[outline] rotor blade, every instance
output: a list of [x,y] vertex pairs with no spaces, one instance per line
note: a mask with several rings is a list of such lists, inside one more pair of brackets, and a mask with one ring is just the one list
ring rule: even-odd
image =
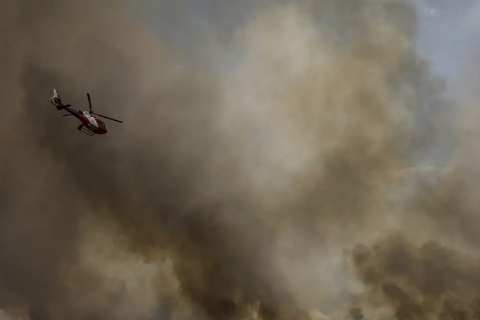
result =
[[64,114],[66,115],[61,115],[64,116],[71,116],[73,114]]
[[105,116],[95,113],[97,115],[104,118],[114,121],[121,123],[123,123],[123,121],[118,120]]
[[87,93],[88,103],[89,103],[90,113],[92,110],[92,105],[90,95],[91,94]]

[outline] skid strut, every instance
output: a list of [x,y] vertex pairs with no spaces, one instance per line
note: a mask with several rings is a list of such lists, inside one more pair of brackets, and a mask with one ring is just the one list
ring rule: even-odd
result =
[[83,127],[85,126],[83,124],[79,126],[78,129],[80,131],[85,134],[89,136],[91,136],[95,135],[94,133]]

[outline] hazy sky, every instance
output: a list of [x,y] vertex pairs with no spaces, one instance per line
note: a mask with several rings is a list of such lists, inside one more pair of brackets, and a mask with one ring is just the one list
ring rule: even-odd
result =
[[[230,63],[235,60],[235,51],[221,51],[212,48],[219,48],[218,44],[227,41],[231,38],[236,27],[240,26],[242,22],[249,18],[249,13],[255,0],[225,1],[213,0],[179,0],[175,1],[161,0],[145,0],[146,5],[136,7],[141,16],[154,33],[158,35],[169,47],[176,50],[179,57],[184,56],[189,61],[208,70],[209,66],[202,59],[201,63],[196,57],[209,57],[217,66],[221,63]],[[459,1],[443,0],[417,0],[419,25],[416,45],[421,57],[427,61],[435,74],[446,82],[446,94],[455,97],[459,97],[459,90],[464,89],[466,81],[460,81],[463,64],[468,57],[472,60],[472,50],[480,39],[480,0],[463,0]],[[431,150],[424,151],[429,155],[420,155],[421,163],[443,162],[442,158],[449,158],[451,154],[450,148],[440,147],[438,153]],[[419,119],[427,116],[432,112],[438,112],[437,105],[425,106],[424,115],[418,115]],[[447,145],[446,138],[439,138],[440,144]],[[210,42],[216,46],[209,46]],[[456,110],[456,106],[451,109]]]
[[434,70],[445,77],[448,82],[450,90],[456,90],[456,83],[455,79],[458,75],[459,70],[468,53],[472,48],[480,39],[480,1],[476,0],[463,0],[459,1],[439,0],[421,0],[420,3],[420,31],[418,41],[418,47],[421,54],[432,63]]
[[[384,319],[384,310],[411,320],[477,318],[479,293],[480,217],[478,213],[480,169],[480,111],[480,67],[475,55],[479,38],[480,0],[127,0],[141,17],[140,27],[112,0],[49,0],[50,7],[36,0],[0,1],[1,104],[6,106],[0,133],[0,281],[0,309],[30,320],[87,319],[182,319],[176,312],[192,312],[192,319],[232,320],[253,318],[256,310],[263,320],[303,319],[303,311],[318,308],[337,320],[354,304]],[[73,117],[65,119],[47,101],[54,87],[60,91],[65,102],[84,109],[87,89],[100,112],[126,121],[124,125],[111,125],[111,134],[93,140],[78,133]],[[444,99],[442,84],[429,68],[444,78],[456,99]],[[428,63],[423,62],[402,40],[411,41]],[[252,9],[263,1],[276,4],[261,10]],[[291,6],[279,6],[280,2],[297,2]],[[455,121],[460,114],[470,122]],[[465,86],[470,94],[457,94]],[[145,23],[155,36],[144,32]],[[418,20],[412,2],[418,5]]]
[[[455,80],[467,54],[474,44],[480,40],[480,0],[463,0],[459,1],[441,0],[418,0],[420,29],[417,44],[420,54],[432,63],[432,68],[448,82],[448,89],[450,93],[456,91]],[[159,0],[147,0],[147,5],[139,7],[140,13],[152,30],[166,41],[178,48],[181,53],[187,55],[191,48],[195,46],[199,50],[199,44],[205,45],[205,41],[218,41],[219,33],[225,31],[215,27],[219,24],[219,12],[222,12],[222,27],[226,19],[232,29],[245,18],[249,8],[254,1],[250,0],[232,1],[194,0],[178,0],[173,11],[171,1]],[[177,15],[171,15],[174,11]],[[170,6],[167,11],[166,6]]]

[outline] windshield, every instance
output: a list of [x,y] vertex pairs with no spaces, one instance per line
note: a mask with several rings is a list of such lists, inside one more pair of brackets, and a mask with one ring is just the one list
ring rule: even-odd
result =
[[97,119],[97,122],[105,128],[107,128],[106,124],[101,120]]

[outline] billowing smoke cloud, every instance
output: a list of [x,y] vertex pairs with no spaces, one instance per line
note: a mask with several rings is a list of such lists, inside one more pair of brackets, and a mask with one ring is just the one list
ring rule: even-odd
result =
[[[160,42],[139,24],[125,7],[113,0],[59,1],[6,0],[0,4],[0,93],[4,122],[0,129],[0,307],[12,318],[49,319],[181,319],[301,319],[307,317],[306,310],[319,307],[332,315],[347,306],[353,288],[337,255],[361,241],[369,241],[393,226],[412,231],[399,213],[406,208],[429,221],[432,210],[424,191],[409,197],[399,197],[404,169],[414,166],[422,151],[445,153],[446,105],[441,96],[441,83],[430,75],[427,66],[418,60],[411,46],[416,34],[416,12],[413,3],[390,1],[263,1],[259,4],[224,1],[213,14],[219,22],[210,26],[221,35],[220,41],[196,42],[189,55],[178,58],[169,41]],[[90,138],[80,134],[73,119],[63,118],[48,102],[53,87],[59,90],[64,100],[79,109],[86,109],[85,91],[91,93],[95,111],[126,121],[124,125],[110,123],[108,135]],[[184,13],[182,3],[165,2],[162,8],[173,22]],[[185,30],[163,26],[173,40]],[[367,255],[357,271],[377,264]],[[233,8],[242,12],[242,18],[227,19]],[[362,318],[361,309],[354,309],[351,317]],[[383,306],[399,306],[383,297]],[[207,60],[209,69],[194,64]],[[428,115],[433,106],[437,112],[433,118]]]
[[458,146],[450,164],[444,169],[433,184],[423,181],[417,185],[417,191],[405,208],[405,218],[410,229],[377,239],[371,246],[358,245],[354,251],[353,262],[359,278],[368,289],[357,297],[359,304],[386,308],[387,312],[382,316],[403,319],[437,318],[442,319],[478,319],[478,303],[479,299],[477,270],[479,261],[478,214],[478,161],[479,157],[477,144],[478,136],[478,94],[475,88],[478,83],[478,63],[476,58],[469,57],[464,65],[469,68],[462,73],[466,85],[458,102],[458,107],[462,112],[456,124],[456,131]]
[[363,281],[370,290],[369,300],[373,303],[379,305],[388,305],[392,307],[393,315],[398,319],[422,319],[426,318],[451,319],[479,319],[478,306],[479,296],[477,288],[479,279],[477,271],[479,262],[478,257],[466,255],[447,248],[433,241],[427,242],[418,247],[410,243],[403,237],[399,235],[395,235],[380,239],[372,248],[357,247],[354,253],[354,260]]

